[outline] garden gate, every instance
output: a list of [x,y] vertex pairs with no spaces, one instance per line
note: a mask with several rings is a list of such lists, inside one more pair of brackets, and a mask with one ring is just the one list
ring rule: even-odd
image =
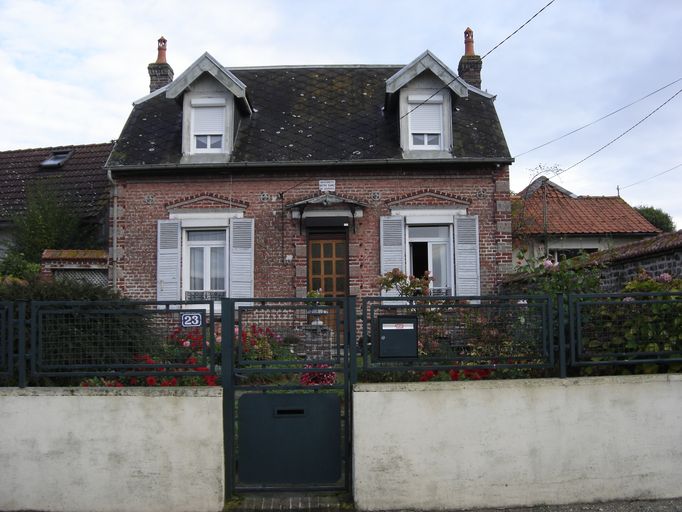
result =
[[351,297],[306,299],[279,298],[265,299],[224,299],[222,304],[223,318],[223,341],[222,364],[223,371],[226,480],[228,497],[234,492],[273,491],[350,491],[351,449],[351,375],[354,366],[355,338],[355,299]]

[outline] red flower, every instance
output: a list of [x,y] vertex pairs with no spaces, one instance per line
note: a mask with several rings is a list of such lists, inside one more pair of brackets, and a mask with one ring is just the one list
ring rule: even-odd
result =
[[135,377],[131,377],[129,380],[130,385],[134,386],[138,385],[138,379]]
[[169,379],[165,379],[161,382],[161,386],[168,387],[177,385],[177,378],[173,377]]
[[216,386],[217,384],[217,376],[213,375],[206,375],[208,376],[203,376],[204,382],[205,380],[206,385],[211,386]]
[[197,360],[196,357],[192,356],[190,356],[186,361],[187,364],[193,365],[197,364]]
[[450,370],[449,374],[452,381],[458,381],[460,377],[460,372],[457,370]]
[[156,386],[157,384],[156,378],[152,376],[150,376],[145,379],[147,386]]
[[421,382],[425,382],[429,381],[434,378],[437,374],[438,373],[431,370],[429,370],[422,373],[419,380]]

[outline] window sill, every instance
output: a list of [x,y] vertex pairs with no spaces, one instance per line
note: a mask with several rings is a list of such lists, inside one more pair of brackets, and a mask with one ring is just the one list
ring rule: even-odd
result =
[[204,164],[227,163],[230,161],[230,153],[196,153],[194,154],[184,154],[181,159],[179,164]]
[[403,159],[447,159],[454,158],[450,152],[442,150],[418,150],[413,149],[409,150],[403,150]]

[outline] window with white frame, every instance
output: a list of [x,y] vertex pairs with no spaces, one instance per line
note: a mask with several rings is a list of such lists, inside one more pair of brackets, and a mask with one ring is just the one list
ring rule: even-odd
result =
[[[480,269],[478,235],[478,216],[437,214],[429,215],[416,211],[417,215],[396,215],[381,217],[380,232],[381,263],[380,270],[382,275],[396,268],[411,275],[422,277],[425,271],[429,271],[433,278],[430,289],[434,295],[476,296],[480,294]],[[395,295],[389,292],[384,295]]]
[[452,295],[452,271],[454,267],[452,259],[451,241],[452,237],[450,225],[436,225],[432,226],[420,225],[407,225],[407,241],[409,249],[407,253],[409,274],[420,278],[428,271],[432,279],[430,286],[432,295]]
[[222,98],[196,98],[191,100],[192,114],[191,124],[192,128],[191,141],[192,153],[221,153],[225,151],[226,111],[225,100]]
[[226,271],[227,267],[226,248],[226,230],[185,230],[184,235],[185,241],[183,259],[183,272],[184,276],[183,283],[183,300],[217,300],[226,296]]
[[253,297],[254,259],[254,220],[250,218],[232,217],[233,213],[228,213],[211,218],[212,213],[193,212],[172,214],[172,219],[158,221],[157,256],[157,299],[165,301],[195,300],[216,301],[216,311],[219,311],[219,300],[223,297]]
[[439,150],[443,149],[443,98],[439,94],[432,97],[425,95],[409,95],[408,103],[409,148],[415,150]]

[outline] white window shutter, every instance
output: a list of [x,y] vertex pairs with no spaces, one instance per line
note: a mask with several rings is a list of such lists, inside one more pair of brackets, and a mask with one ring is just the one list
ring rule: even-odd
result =
[[229,296],[233,298],[249,297],[253,297],[254,291],[254,219],[240,218],[236,218],[231,220],[229,232],[230,236],[230,245],[229,278],[230,285],[229,292]]
[[223,134],[225,123],[225,107],[196,107],[194,110],[194,134]]
[[476,296],[480,295],[480,271],[479,248],[478,216],[454,216],[455,276],[456,296]]
[[426,104],[409,104],[408,107],[410,110],[410,129],[411,133],[441,133],[441,124],[442,104]]
[[[396,268],[404,272],[405,270],[405,221],[403,216],[382,216],[380,220],[380,241],[381,257],[380,271],[381,275],[391,271]],[[381,292],[385,296],[398,296],[397,291],[392,290],[388,292]]]
[[164,301],[175,301],[181,299],[180,286],[180,251],[181,237],[180,222],[173,220],[159,220],[157,224],[157,300]]

